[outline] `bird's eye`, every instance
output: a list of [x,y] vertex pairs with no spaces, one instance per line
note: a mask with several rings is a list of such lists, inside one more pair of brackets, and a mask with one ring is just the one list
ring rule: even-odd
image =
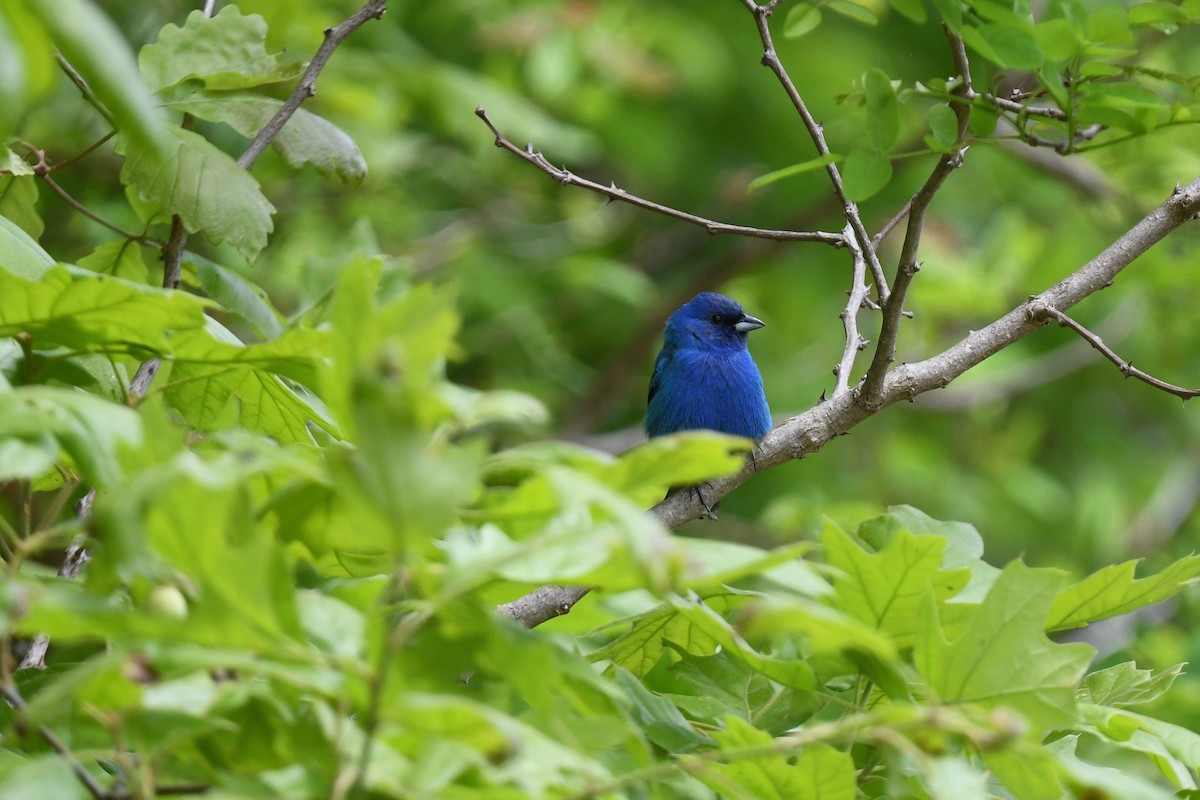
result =
[[721,324],[724,320],[721,314],[714,314],[711,318],[711,322],[715,324]]

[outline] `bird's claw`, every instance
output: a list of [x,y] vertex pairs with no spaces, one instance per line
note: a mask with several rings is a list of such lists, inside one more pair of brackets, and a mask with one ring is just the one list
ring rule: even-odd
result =
[[710,505],[705,498],[701,484],[692,487],[696,494],[704,511],[699,518],[713,520],[718,520],[718,516],[715,512],[719,505],[719,499],[716,504]]

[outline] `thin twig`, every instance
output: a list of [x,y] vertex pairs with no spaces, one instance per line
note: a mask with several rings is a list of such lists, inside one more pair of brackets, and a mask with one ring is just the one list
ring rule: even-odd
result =
[[[38,733],[49,746],[69,763],[79,780],[91,795],[98,800],[107,800],[107,792],[87,770],[66,744],[61,741],[50,729],[42,725],[36,725]],[[26,703],[15,685],[3,684],[0,688],[0,693],[12,708],[20,712],[24,712],[28,709]]]
[[873,247],[877,248],[882,242],[907,216],[911,208],[912,201],[911,197],[904,205],[881,229],[871,240]]
[[866,263],[861,250],[848,225],[845,232],[847,243],[853,257],[853,270],[852,283],[847,303],[840,315],[842,320],[845,334],[845,343],[842,358],[834,370],[836,378],[833,396],[838,396],[849,391],[849,381],[857,354],[867,346],[868,341],[862,337],[858,329],[858,315],[868,294],[869,289],[865,281]]
[[[904,303],[909,286],[920,267],[918,260],[919,248],[927,211],[940,187],[952,172],[961,165],[966,148],[970,107],[967,103],[955,102],[953,97],[948,104],[956,116],[957,125],[956,138],[952,151],[941,156],[927,180],[912,198],[909,204],[906,236],[902,248],[891,294],[883,304],[881,326],[877,345],[860,393],[860,399],[870,407],[880,402],[884,378],[894,359],[900,322],[904,314]],[[962,79],[951,92],[958,97],[966,97],[972,93],[970,70],[964,42],[960,36],[945,28],[945,33],[950,43],[956,70]]]
[[1117,367],[1126,378],[1132,377],[1160,390],[1175,395],[1185,401],[1200,395],[1200,389],[1189,389],[1160,380],[1133,366],[1131,362],[1123,359],[1103,342],[1101,338],[1066,314],[1050,305],[1042,303],[1033,306],[1030,313],[1033,317],[1044,321],[1055,320],[1060,326],[1070,328]]
[[249,169],[286,124],[304,101],[316,94],[316,80],[341,42],[369,20],[381,18],[386,10],[387,0],[368,0],[358,11],[337,26],[326,29],[324,39],[295,89],[264,127],[260,130],[244,153],[238,159],[237,164],[244,169]]
[[48,172],[56,171],[71,165],[85,158],[115,136],[117,132],[115,129],[110,131],[98,140],[81,152],[71,157],[48,166]]
[[[870,407],[856,400],[853,391],[834,397],[784,421],[761,440],[753,464],[747,464],[739,473],[706,484],[705,499],[712,504],[761,471],[814,453],[887,406],[948,385],[957,377],[1012,344],[1042,327],[1043,322],[1031,316],[1039,306],[1067,309],[1110,284],[1116,275],[1166,236],[1200,215],[1200,176],[1185,187],[1177,187],[1166,201],[1092,259],[1062,280],[980,330],[973,331],[946,350],[923,361],[905,364],[886,373],[879,407]],[[694,493],[681,492],[670,495],[649,512],[661,524],[672,530],[701,516],[703,510]],[[535,605],[536,597],[545,587],[507,605],[522,603]],[[561,609],[550,616],[556,616],[570,609]],[[528,609],[531,619],[537,609]]]
[[95,94],[82,76],[66,59],[61,53],[56,50],[55,57],[59,66],[80,91],[87,102],[94,107],[97,111],[114,129],[118,127],[115,118],[111,112]]
[[551,176],[560,183],[584,188],[613,200],[619,201],[702,227],[711,234],[734,234],[757,238],[776,240],[819,242],[837,247],[843,245],[842,235],[825,232],[808,232],[764,229],[719,222],[675,209],[631,194],[611,184],[607,186],[576,175],[565,168],[554,167],[531,143],[525,150],[519,147],[503,136],[482,107],[477,107],[475,113],[487,126],[494,135],[496,146],[509,151]]
[[160,245],[145,235],[129,232],[97,215],[74,198],[67,192],[46,172],[40,172],[40,177],[54,192],[74,209],[88,218],[120,235],[124,238],[152,248],[160,247]]
[[1038,116],[1061,121],[1067,121],[1068,115],[1058,108],[1041,106],[1028,106],[1010,99],[1000,97],[992,93],[980,93],[976,94],[973,92],[966,95],[967,99],[982,98],[991,103],[999,109],[1016,113],[1023,116]]
[[[743,5],[754,15],[764,50],[761,62],[773,71],[801,118],[820,156],[828,156],[831,152],[825,139],[822,127],[815,120],[776,52],[769,26],[769,19],[777,0],[760,6],[755,0],[742,0]],[[846,194],[840,172],[835,161],[831,160],[825,166],[835,194],[840,201],[845,219],[852,229],[870,269],[880,303],[884,303],[891,293],[871,239],[863,223],[857,206]]]

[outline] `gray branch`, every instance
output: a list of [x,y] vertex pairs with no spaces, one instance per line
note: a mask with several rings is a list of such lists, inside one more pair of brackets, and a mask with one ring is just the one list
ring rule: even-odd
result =
[[[1186,186],[1178,189],[1161,205],[1084,266],[1041,293],[1030,298],[984,328],[969,333],[964,339],[929,359],[892,368],[882,380],[877,402],[865,403],[860,389],[837,395],[779,425],[764,437],[751,462],[735,475],[708,483],[704,496],[710,506],[758,472],[812,454],[887,406],[945,386],[973,367],[1049,322],[1047,307],[1063,311],[1111,284],[1119,273],[1166,236],[1200,214],[1200,177]],[[544,587],[497,609],[502,613],[531,626],[563,614],[589,590],[581,587]],[[705,513],[703,507],[693,492],[673,493],[648,512],[666,527],[673,530]]]

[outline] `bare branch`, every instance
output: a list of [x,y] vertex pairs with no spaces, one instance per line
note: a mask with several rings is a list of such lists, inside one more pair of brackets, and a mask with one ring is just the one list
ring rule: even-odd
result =
[[1123,359],[1103,342],[1100,337],[1061,311],[1049,305],[1034,305],[1030,311],[1034,318],[1044,321],[1056,320],[1060,326],[1070,328],[1117,367],[1126,378],[1132,377],[1161,390],[1179,397],[1184,401],[1200,395],[1200,389],[1189,389],[1162,381],[1133,366],[1131,362]]
[[[1200,214],[1200,177],[1179,188],[1161,205],[1084,266],[1051,287],[1026,301],[981,330],[970,332],[964,339],[937,355],[920,362],[903,365],[885,374],[878,405],[870,407],[857,401],[853,392],[840,393],[775,427],[761,441],[754,458],[736,475],[706,483],[705,499],[711,506],[759,471],[812,454],[888,405],[943,387],[973,367],[1044,325],[1045,309],[1067,309],[1111,283],[1115,276],[1160,240]],[[531,627],[566,613],[588,590],[583,587],[544,587],[502,606],[497,610]],[[665,526],[672,530],[704,514],[702,503],[694,492],[674,492],[649,511]]]
[[316,80],[338,46],[349,36],[369,20],[381,18],[386,10],[387,0],[368,0],[361,8],[339,25],[325,30],[325,37],[294,91],[285,101],[276,113],[258,133],[247,149],[237,160],[238,166],[248,170],[295,113],[303,102],[316,93]]
[[863,254],[848,224],[845,233],[847,243],[852,252],[854,264],[852,282],[847,303],[841,314],[845,335],[845,343],[842,358],[834,371],[836,379],[833,395],[837,396],[849,391],[849,381],[857,354],[863,350],[868,343],[859,332],[857,323],[858,315],[867,297],[868,288],[865,282],[866,264]]
[[[42,725],[36,725],[38,733],[51,748],[68,762],[75,774],[91,796],[97,800],[107,800],[108,793],[87,770],[67,745],[60,740],[50,729]],[[27,706],[16,686],[7,683],[0,686],[0,694],[13,709],[19,712],[26,712]]]
[[547,585],[539,588],[515,600],[497,607],[498,612],[511,618],[529,628],[535,627],[551,619],[568,613],[575,604],[591,590],[587,587]]
[[526,149],[520,148],[504,137],[488,116],[484,108],[478,106],[474,112],[487,126],[495,137],[496,146],[506,150],[539,168],[560,183],[584,188],[613,200],[620,201],[676,219],[703,227],[710,234],[734,234],[765,239],[795,241],[812,241],[842,247],[843,241],[842,235],[824,232],[806,232],[764,229],[723,223],[678,210],[631,194],[611,184],[607,186],[575,175],[565,168],[554,167],[531,143]]
[[954,96],[948,104],[956,116],[957,128],[955,145],[952,151],[941,156],[929,177],[908,204],[907,229],[891,293],[883,304],[881,328],[871,365],[867,373],[859,396],[866,405],[871,406],[880,402],[884,378],[894,358],[900,322],[904,313],[904,303],[911,281],[920,267],[917,260],[926,214],[938,190],[951,173],[960,166],[965,152],[970,110],[970,103],[956,102],[957,98],[968,97],[972,91],[969,65],[962,37],[945,28],[960,81],[952,91]]
[[[815,120],[787,71],[778,57],[769,28],[769,18],[778,0],[760,6],[755,0],[742,0],[743,5],[754,15],[764,50],[761,63],[772,70],[784,89],[807,129],[820,156],[827,156],[831,152],[825,139],[822,127]],[[836,195],[842,206],[844,217],[852,229],[870,269],[880,302],[885,302],[890,293],[884,272],[877,256],[870,236],[867,232],[856,204],[847,197],[839,170],[835,162],[831,160],[825,167]]]

